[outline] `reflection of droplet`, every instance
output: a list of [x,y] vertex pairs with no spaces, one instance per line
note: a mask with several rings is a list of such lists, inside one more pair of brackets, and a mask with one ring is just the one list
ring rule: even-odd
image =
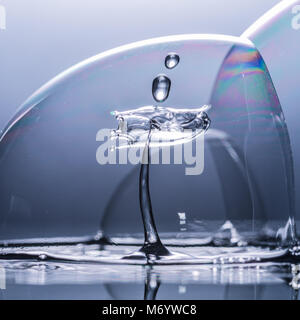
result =
[[154,98],[157,102],[161,102],[165,101],[168,97],[171,85],[171,81],[170,80],[167,76],[163,75],[159,75],[153,80],[152,89],[152,93]]
[[171,69],[175,68],[178,64],[180,60],[179,55],[178,55],[175,53],[170,53],[166,56],[165,60],[165,64],[166,68]]

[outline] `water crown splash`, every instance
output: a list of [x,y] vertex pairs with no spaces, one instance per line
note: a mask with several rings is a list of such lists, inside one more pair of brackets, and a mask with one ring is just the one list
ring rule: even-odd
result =
[[[208,106],[204,106],[198,109],[175,109],[157,106],[147,106],[122,112],[116,111],[112,113],[118,121],[118,129],[112,132],[111,139],[124,138],[129,142],[128,146],[132,146],[136,144],[144,143],[144,147],[141,164],[139,180],[139,200],[144,229],[144,244],[137,254],[136,252],[124,258],[142,258],[146,257],[148,261],[159,259],[163,257],[172,255],[161,242],[155,223],[152,207],[149,184],[150,145],[152,136],[158,133],[160,140],[163,140],[166,133],[175,133],[173,141],[181,143],[191,140],[203,133],[209,128],[210,120],[207,114],[204,110],[208,110]],[[185,134],[188,130],[188,135]],[[178,260],[178,253],[176,257]]]

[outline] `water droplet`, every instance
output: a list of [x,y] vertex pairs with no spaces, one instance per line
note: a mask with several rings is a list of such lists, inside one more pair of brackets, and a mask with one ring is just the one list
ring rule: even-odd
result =
[[185,294],[186,292],[186,286],[182,285],[181,284],[178,288],[179,295],[180,294]]
[[180,60],[179,55],[175,53],[170,53],[166,56],[165,60],[165,64],[166,68],[171,69],[175,68],[178,64]]
[[149,284],[151,289],[153,289],[157,287],[157,283],[156,279],[151,279],[150,284]]
[[170,80],[167,76],[163,75],[159,75],[153,80],[152,89],[152,93],[154,98],[157,102],[161,102],[165,101],[168,97],[171,85],[171,81]]

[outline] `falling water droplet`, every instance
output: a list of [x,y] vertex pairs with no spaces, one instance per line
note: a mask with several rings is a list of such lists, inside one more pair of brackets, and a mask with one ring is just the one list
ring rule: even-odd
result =
[[179,55],[175,53],[170,53],[166,56],[165,60],[165,64],[166,68],[171,69],[175,68],[178,64],[180,60]]
[[153,80],[152,89],[152,93],[154,98],[157,102],[161,102],[165,101],[168,97],[171,85],[171,82],[169,78],[165,75],[161,75],[163,74],[159,75]]

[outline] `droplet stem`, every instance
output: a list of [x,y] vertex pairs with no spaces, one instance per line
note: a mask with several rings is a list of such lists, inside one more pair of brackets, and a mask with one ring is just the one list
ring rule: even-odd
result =
[[140,208],[143,222],[144,230],[144,244],[140,251],[148,255],[149,254],[157,256],[169,255],[170,253],[164,246],[161,242],[157,230],[155,223],[153,214],[150,194],[149,181],[149,175],[150,153],[151,130],[150,128],[146,143],[143,153],[141,166],[140,170],[139,185],[139,194]]

